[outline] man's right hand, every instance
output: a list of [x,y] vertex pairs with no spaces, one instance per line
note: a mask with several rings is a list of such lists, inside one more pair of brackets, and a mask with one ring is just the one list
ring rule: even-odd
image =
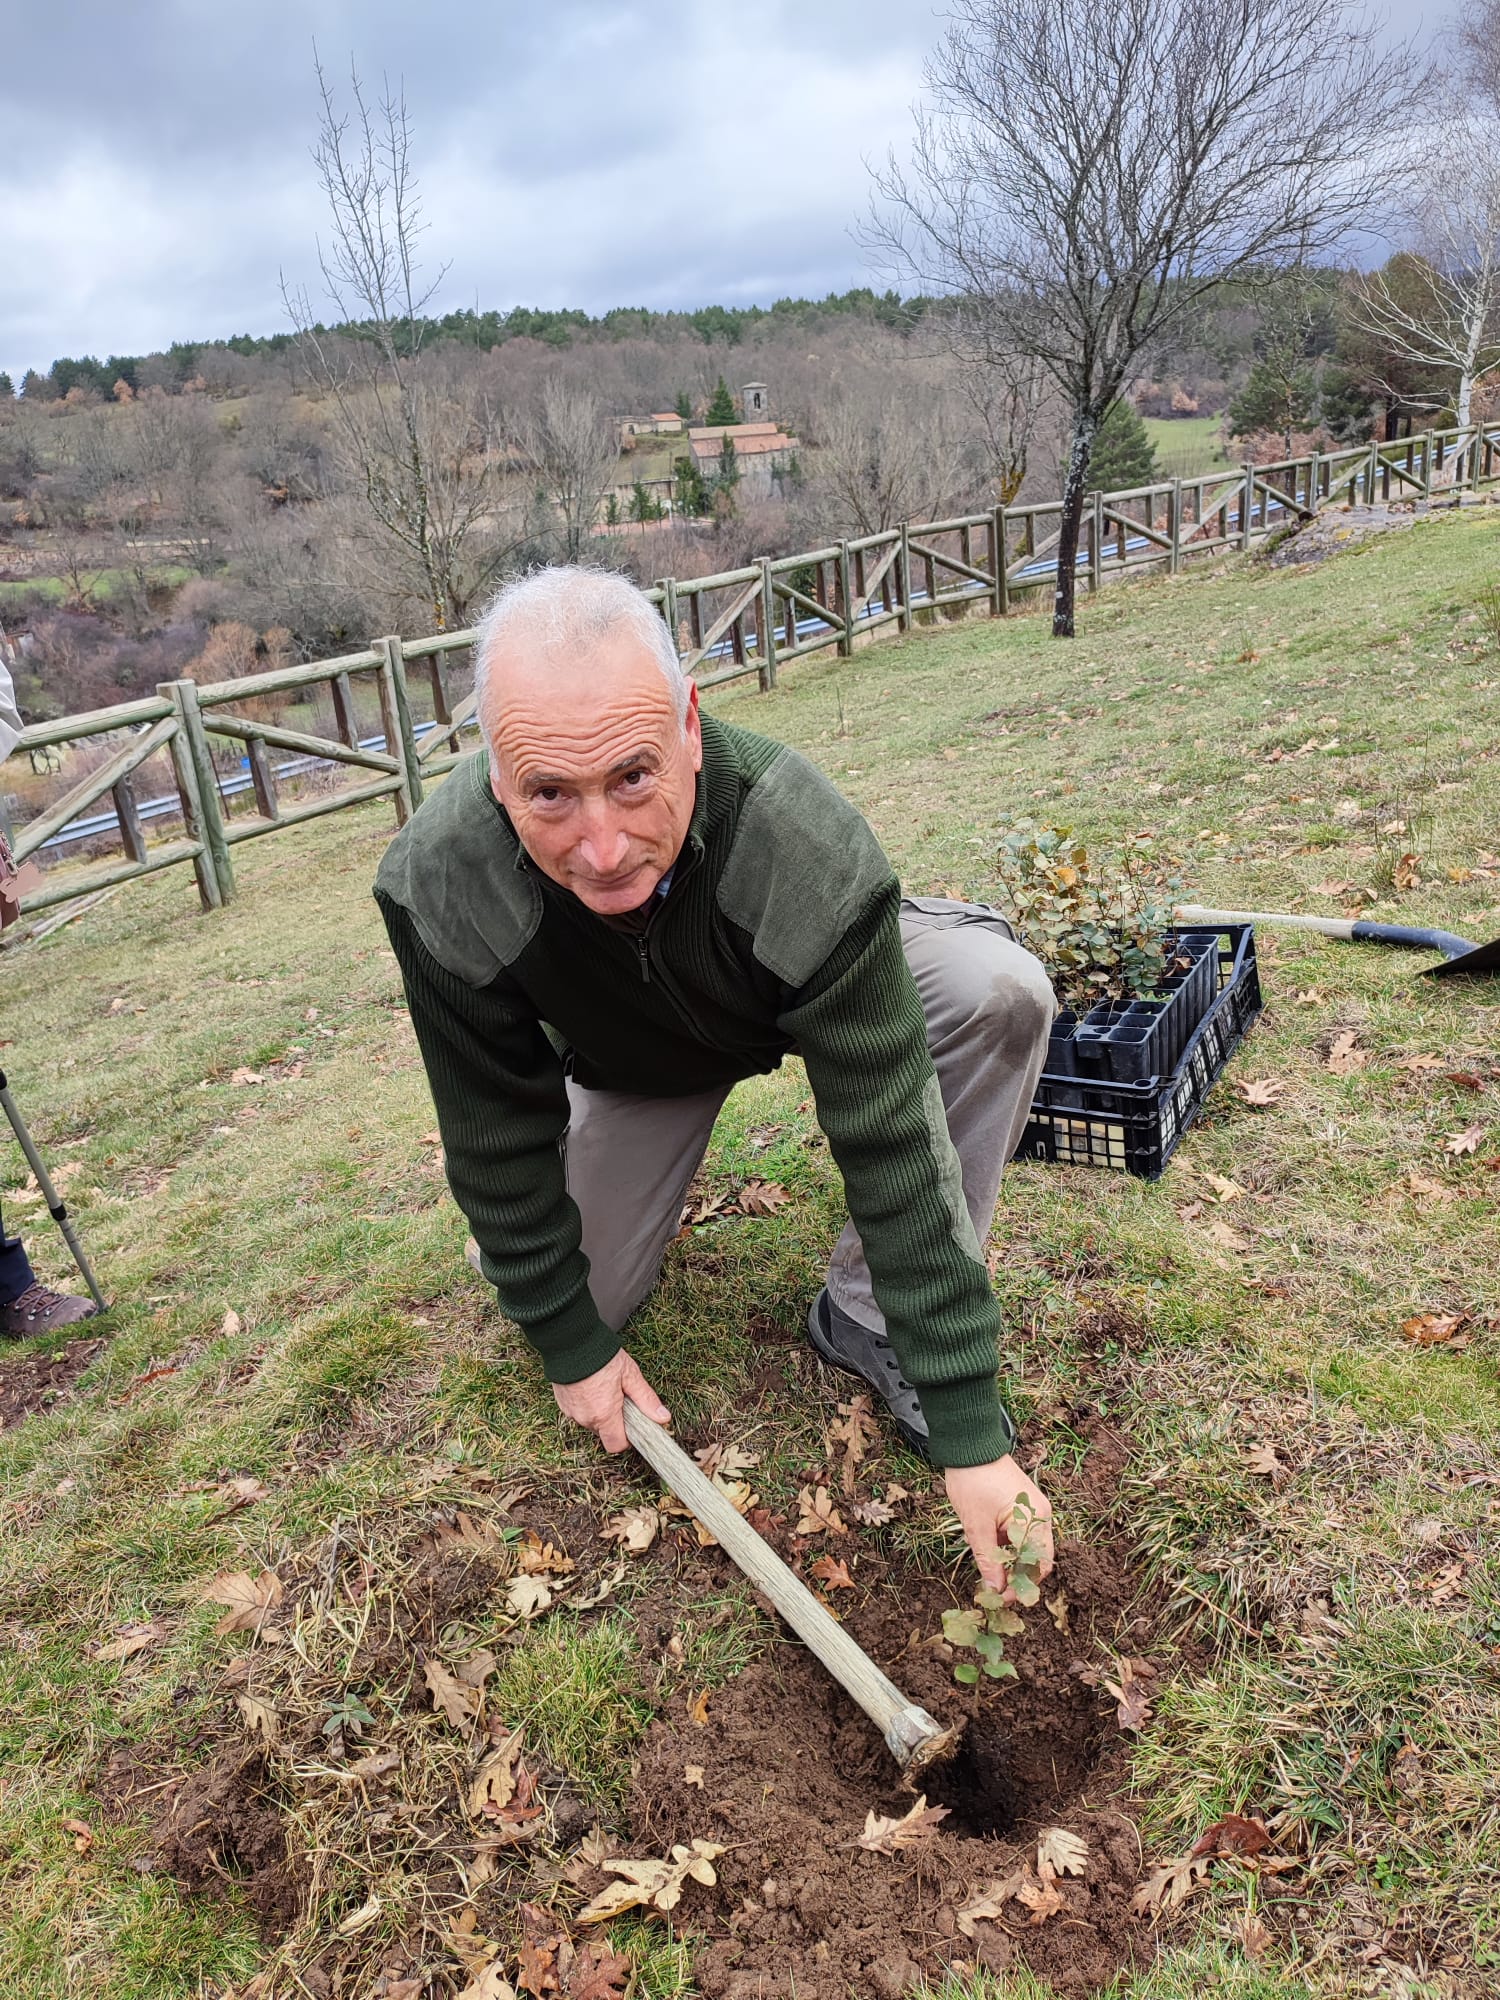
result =
[[595,1432],[604,1448],[613,1454],[623,1451],[627,1445],[622,1406],[627,1397],[648,1417],[661,1424],[670,1424],[671,1414],[646,1381],[632,1357],[622,1348],[603,1368],[577,1382],[553,1385],[555,1400],[566,1417]]

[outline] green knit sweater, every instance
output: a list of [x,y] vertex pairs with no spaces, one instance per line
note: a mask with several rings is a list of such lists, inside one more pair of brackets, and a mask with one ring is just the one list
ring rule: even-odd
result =
[[939,1464],[983,1464],[1007,1452],[1013,1435],[996,1384],[998,1313],[965,1204],[916,988],[901,950],[898,880],[863,817],[801,756],[768,740],[706,716],[694,818],[666,895],[639,935],[608,924],[535,868],[490,789],[484,754],[464,760],[387,849],[374,889],[399,963],[436,1107],[451,1189],[472,1228],[501,1305],[539,1352],[552,1382],[573,1383],[605,1365],[622,1343],[601,1321],[591,1296],[579,1214],[566,1189],[560,1146],[568,1120],[563,1049],[578,1085],[644,1095],[689,1095],[772,1070],[793,1050],[802,1056],[896,1354],[920,1398]]

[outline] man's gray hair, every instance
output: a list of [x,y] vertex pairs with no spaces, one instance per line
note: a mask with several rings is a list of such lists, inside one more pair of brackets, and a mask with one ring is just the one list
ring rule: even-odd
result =
[[495,659],[503,647],[512,647],[528,656],[526,665],[544,671],[548,656],[587,652],[618,632],[630,633],[652,654],[668,683],[679,722],[686,721],[690,685],[679,664],[673,640],[659,611],[636,585],[618,572],[580,565],[544,567],[501,587],[477,622],[474,646],[476,714],[493,758],[488,722],[490,677]]

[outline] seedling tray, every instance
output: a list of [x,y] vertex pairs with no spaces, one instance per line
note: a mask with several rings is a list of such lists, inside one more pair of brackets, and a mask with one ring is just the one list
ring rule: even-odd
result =
[[1158,993],[1145,1000],[1095,1008],[1081,1019],[1067,1012],[1058,1019],[1018,1157],[1125,1171],[1147,1179],[1159,1178],[1180,1139],[1198,1114],[1212,1086],[1262,1007],[1251,925],[1175,933],[1168,941],[1170,971]]

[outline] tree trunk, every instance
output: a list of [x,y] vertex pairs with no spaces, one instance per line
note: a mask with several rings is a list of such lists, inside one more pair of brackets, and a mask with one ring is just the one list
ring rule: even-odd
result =
[[1097,420],[1089,412],[1075,413],[1060,523],[1052,637],[1074,637],[1074,614],[1080,529],[1092,446],[1098,427]]

